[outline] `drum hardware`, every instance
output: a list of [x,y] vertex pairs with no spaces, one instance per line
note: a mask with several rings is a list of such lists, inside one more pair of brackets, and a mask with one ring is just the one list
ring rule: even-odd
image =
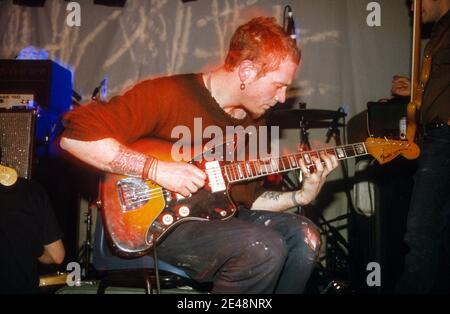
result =
[[[340,127],[345,130],[346,123],[345,118],[347,115],[342,107],[336,110],[306,109],[305,105],[300,104],[300,109],[278,110],[270,112],[267,120],[269,125],[277,125],[282,129],[299,129],[299,138],[298,151],[307,151],[311,150],[308,130],[313,129],[327,129],[325,137],[325,143],[329,143],[333,138],[335,146],[341,146],[342,144]],[[347,241],[343,238],[338,229],[331,224],[348,218],[348,214],[342,216],[327,220],[323,215],[320,215],[318,225],[322,234],[326,240],[326,257],[321,260],[326,263],[317,262],[318,266],[316,270],[318,292],[322,294],[338,294],[350,292],[350,284],[346,279],[346,273],[350,267],[350,263],[348,255],[348,246]],[[301,175],[300,171],[295,171],[293,180],[289,175],[284,175],[283,185],[286,190],[296,190],[300,188],[299,176]],[[347,163],[345,161],[341,163],[343,175],[343,182],[349,182]],[[346,197],[348,200],[348,207],[351,212],[354,208],[349,188],[345,188]],[[297,213],[304,215],[306,207],[297,207]],[[313,207],[316,205],[309,205]]]
[[90,276],[91,262],[91,258],[93,249],[92,236],[92,220],[93,210],[99,210],[99,203],[96,201],[89,203],[85,217],[84,223],[86,224],[85,240],[78,251],[77,258],[82,268],[81,274],[83,278],[87,278]]
[[65,272],[58,272],[54,275],[48,275],[40,276],[39,279],[39,287],[41,288],[50,286],[61,285],[66,285],[66,281],[68,274]]
[[[269,112],[267,119],[268,126],[277,126],[281,129],[299,129],[299,143],[297,147],[298,151],[307,151],[311,150],[308,130],[313,128],[316,129],[323,129],[328,128],[327,135],[326,134],[327,139],[326,143],[328,143],[330,138],[332,137],[340,143],[340,136],[339,127],[344,127],[345,123],[338,122],[347,115],[341,106],[337,111],[320,109],[306,109],[306,103],[299,103],[300,109],[274,110]],[[283,175],[286,189],[294,190],[299,189],[299,186],[301,171],[294,171],[294,181],[287,174]],[[303,214],[302,209],[298,206],[297,211],[299,214]]]

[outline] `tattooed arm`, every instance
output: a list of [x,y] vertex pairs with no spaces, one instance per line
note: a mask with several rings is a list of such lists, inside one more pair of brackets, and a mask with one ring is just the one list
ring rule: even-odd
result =
[[251,209],[256,210],[283,211],[293,207],[306,205],[313,201],[317,196],[326,180],[327,175],[339,165],[335,155],[321,154],[322,163],[318,158],[314,157],[313,160],[315,164],[316,171],[310,174],[303,161],[304,160],[299,160],[300,165],[305,177],[301,189],[297,191],[285,192],[267,191],[260,195],[253,204]]
[[145,155],[131,150],[113,139],[105,139],[97,141],[92,141],[88,142],[75,140],[63,137],[60,143],[61,147],[79,159],[103,171],[131,176],[137,177],[141,177],[145,162],[147,158]]
[[251,209],[254,210],[283,211],[287,209],[298,206],[306,205],[307,203],[303,201],[301,193],[301,189],[300,191],[288,192],[269,191],[265,192],[258,197],[253,204]]
[[[114,173],[137,177],[142,177],[142,173],[148,156],[135,151],[128,148],[112,138],[108,138],[96,141],[81,141],[63,137],[60,142],[60,146],[79,159],[86,163],[104,171]],[[201,170],[194,166],[186,163],[178,162],[166,162],[159,160],[156,172],[156,183],[172,191],[177,192],[185,196],[195,192],[204,185],[206,176]],[[177,177],[177,181],[172,179]]]

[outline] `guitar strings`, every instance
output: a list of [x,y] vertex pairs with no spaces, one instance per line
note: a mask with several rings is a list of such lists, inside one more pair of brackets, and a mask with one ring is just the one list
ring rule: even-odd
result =
[[[172,193],[160,187],[152,189],[138,192],[131,195],[125,192],[126,197],[136,197],[139,199],[131,201],[131,203],[136,203],[141,201],[145,201],[158,198],[167,196]],[[258,160],[252,161],[240,162],[240,164],[252,163],[258,162],[261,174],[257,174],[258,177],[265,174],[261,169],[261,161],[269,161],[268,166],[272,167],[270,161],[278,159],[280,162],[283,158],[288,160],[290,165],[288,157],[293,156],[297,156],[303,158],[302,154],[307,153],[318,156],[321,152],[325,151],[328,153],[336,154],[335,148],[331,149],[326,148],[322,150],[310,151],[302,153],[296,153],[274,158],[269,158],[265,160]],[[232,170],[237,177],[239,177],[239,170],[236,163],[232,165],[226,165],[219,167],[223,172],[227,168]],[[371,143],[363,143],[367,146],[385,145],[385,142],[381,143],[373,142]],[[341,147],[347,147],[356,145],[358,144],[352,144],[354,145],[338,146]],[[263,163],[264,167],[267,169],[266,163]],[[286,168],[283,163],[283,168],[286,169]],[[403,145],[403,141],[399,145]],[[268,174],[271,171],[267,171]],[[277,168],[279,171],[280,167]]]

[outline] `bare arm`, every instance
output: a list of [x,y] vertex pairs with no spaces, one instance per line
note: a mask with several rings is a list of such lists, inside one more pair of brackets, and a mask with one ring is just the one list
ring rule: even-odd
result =
[[299,161],[302,171],[305,177],[302,188],[299,191],[287,192],[267,191],[257,198],[253,204],[251,210],[283,211],[298,206],[302,206],[308,204],[316,198],[326,180],[326,178],[330,172],[334,170],[338,165],[337,159],[334,155],[320,154],[324,164],[323,166],[318,158],[313,158],[316,167],[316,171],[310,175],[302,159]]
[[140,177],[146,160],[147,156],[131,150],[127,148],[116,140],[109,138],[96,141],[81,141],[62,137],[60,144],[61,147],[79,159],[101,170],[114,173]]
[[410,96],[410,89],[411,87],[409,78],[403,76],[395,75],[392,81],[391,92],[393,95],[402,96]]
[[271,191],[267,191],[260,195],[255,201],[252,206],[251,210],[260,210],[279,211],[283,211],[290,208],[307,204],[301,201],[301,197],[299,194],[300,191],[288,192]]
[[[60,143],[61,147],[79,159],[103,171],[137,177],[142,177],[145,164],[148,156],[130,149],[112,138],[108,138],[96,141],[81,141],[63,137]],[[177,192],[185,196],[195,192],[204,185],[206,177],[203,171],[192,165],[180,162],[166,162],[159,160],[157,166],[154,176],[144,175],[147,178],[172,191]],[[177,180],[172,179],[177,177]]]
[[65,251],[64,246],[61,240],[56,241],[44,246],[44,253],[38,258],[39,262],[43,263],[44,264],[61,264],[64,260],[65,255]]

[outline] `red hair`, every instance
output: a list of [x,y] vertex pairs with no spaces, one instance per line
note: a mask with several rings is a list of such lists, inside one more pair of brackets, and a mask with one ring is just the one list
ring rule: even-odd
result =
[[229,49],[224,66],[227,71],[233,71],[243,60],[249,60],[255,63],[259,67],[258,75],[261,76],[277,69],[281,61],[287,58],[299,65],[301,54],[297,46],[295,41],[285,32],[279,24],[277,24],[274,18],[262,17],[257,17],[242,25],[236,30],[231,40]]

